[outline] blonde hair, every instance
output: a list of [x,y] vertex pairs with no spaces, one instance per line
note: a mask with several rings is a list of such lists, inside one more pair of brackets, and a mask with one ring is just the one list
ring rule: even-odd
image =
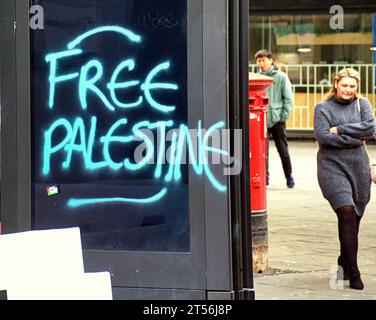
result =
[[[336,93],[336,89],[335,86],[341,79],[345,77],[349,77],[355,79],[358,87],[361,79],[358,71],[352,68],[342,68],[337,74],[334,78],[332,86],[327,94],[325,95],[324,100],[326,101],[330,100],[334,97]],[[356,99],[361,97],[361,93],[355,92],[355,97]]]

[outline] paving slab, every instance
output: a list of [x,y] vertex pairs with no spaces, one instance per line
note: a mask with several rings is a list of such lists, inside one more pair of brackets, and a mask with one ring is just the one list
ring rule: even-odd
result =
[[[348,288],[348,281],[336,281],[336,262],[339,252],[339,245],[337,223],[337,219],[329,204],[323,197],[317,181],[316,172],[316,157],[318,146],[314,141],[289,141],[289,145],[296,187],[292,189],[287,188],[280,160],[273,142],[270,143],[270,185],[267,189],[267,195],[269,262],[269,268],[266,272],[254,275],[254,281],[256,299],[263,300],[341,300],[345,299],[362,300],[371,300],[376,299],[376,185],[372,185],[372,196],[361,224],[359,243],[358,262],[365,288],[362,292]],[[368,145],[368,152],[372,162],[376,162],[376,145]]]

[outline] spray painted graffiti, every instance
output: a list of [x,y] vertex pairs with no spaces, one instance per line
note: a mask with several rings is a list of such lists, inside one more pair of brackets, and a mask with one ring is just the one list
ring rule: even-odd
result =
[[[66,160],[61,163],[62,170],[69,170],[74,158],[80,156],[85,169],[91,172],[105,168],[115,171],[124,170],[131,172],[139,171],[150,165],[150,161],[154,154],[154,147],[153,142],[143,130],[156,130],[160,133],[158,153],[154,173],[154,179],[163,179],[166,183],[179,181],[181,177],[181,165],[184,159],[183,150],[188,145],[189,156],[193,163],[192,168],[197,175],[205,175],[216,190],[226,193],[227,187],[219,182],[210,168],[207,154],[218,154],[228,156],[228,151],[212,146],[209,142],[211,136],[215,131],[225,127],[225,123],[221,121],[210,126],[203,132],[201,120],[197,124],[197,136],[193,139],[187,125],[174,123],[172,116],[177,107],[176,105],[167,105],[157,99],[155,93],[159,92],[172,93],[179,90],[179,85],[173,81],[163,82],[157,81],[161,74],[168,74],[173,65],[172,61],[166,60],[154,66],[142,79],[132,78],[127,81],[119,81],[120,76],[129,75],[143,61],[138,61],[136,57],[129,57],[118,64],[114,69],[104,91],[96,83],[104,77],[105,63],[96,59],[92,59],[78,68],[75,72],[63,73],[61,64],[83,54],[82,43],[88,39],[102,33],[115,33],[125,40],[129,46],[136,46],[144,41],[141,36],[128,29],[118,26],[103,26],[91,30],[82,34],[67,44],[67,49],[47,54],[45,60],[49,67],[49,89],[48,112],[52,113],[56,112],[55,101],[56,92],[63,84],[75,82],[79,104],[77,111],[90,116],[90,122],[80,115],[73,119],[58,117],[44,132],[43,163],[42,172],[45,177],[51,173],[51,163],[57,153],[64,154]],[[96,116],[90,115],[91,111],[87,101],[89,94],[98,99],[104,107],[104,111],[115,114],[122,112],[130,112],[147,106],[167,118],[162,121],[151,122],[146,119],[130,124],[128,118],[122,115],[110,125],[105,135],[97,136],[97,126],[101,119]],[[119,198],[71,199],[67,204],[73,208],[84,205],[114,202],[141,203],[151,203],[159,200],[165,196],[168,192],[167,186],[159,192],[141,199]],[[117,144],[124,148],[133,141],[140,141],[145,147],[145,156],[140,161],[132,161],[135,159],[126,158],[121,161],[115,161],[111,153],[111,144]],[[165,156],[166,129],[175,126],[179,127],[178,131],[173,133],[170,148],[171,154],[167,172],[162,173],[162,166]],[[118,95],[119,90],[125,91],[130,89],[137,90],[139,96],[132,101],[121,101]],[[93,161],[93,147],[100,145],[102,152],[100,161]],[[63,138],[58,141],[54,135],[58,132],[64,132]],[[127,135],[117,133],[121,130],[128,129]]]

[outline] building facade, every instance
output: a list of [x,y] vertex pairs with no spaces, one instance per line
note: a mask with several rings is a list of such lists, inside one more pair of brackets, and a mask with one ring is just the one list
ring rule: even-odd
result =
[[299,1],[289,0],[281,1],[277,8],[273,1],[250,0],[250,47],[250,70],[254,71],[255,65],[254,53],[262,48],[269,49],[274,53],[277,64],[287,73],[293,85],[294,99],[294,106],[292,114],[287,125],[288,129],[292,130],[313,131],[313,108],[323,97],[330,87],[333,75],[343,67],[353,67],[359,71],[362,79],[360,87],[361,93],[368,98],[374,107],[376,103],[376,70],[375,66],[376,58],[376,1],[341,1],[341,5],[336,1]]

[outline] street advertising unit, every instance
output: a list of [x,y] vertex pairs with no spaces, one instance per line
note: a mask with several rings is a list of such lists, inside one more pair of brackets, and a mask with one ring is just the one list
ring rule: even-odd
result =
[[[76,227],[80,229],[86,272],[110,271],[114,299],[251,299],[253,294],[251,241],[247,235],[251,220],[243,214],[249,210],[248,183],[249,179],[247,131],[248,63],[248,1],[216,0],[73,0],[7,0],[0,3],[1,44],[2,168],[1,222],[3,233]],[[234,153],[236,138],[244,147],[243,152]]]
[[266,169],[267,143],[268,136],[267,125],[267,110],[269,102],[269,98],[264,90],[272,84],[273,78],[253,73],[249,73],[249,127],[250,133],[249,137],[250,159],[250,194],[252,225],[253,253],[253,272],[260,272],[266,271],[268,267],[267,214]]

